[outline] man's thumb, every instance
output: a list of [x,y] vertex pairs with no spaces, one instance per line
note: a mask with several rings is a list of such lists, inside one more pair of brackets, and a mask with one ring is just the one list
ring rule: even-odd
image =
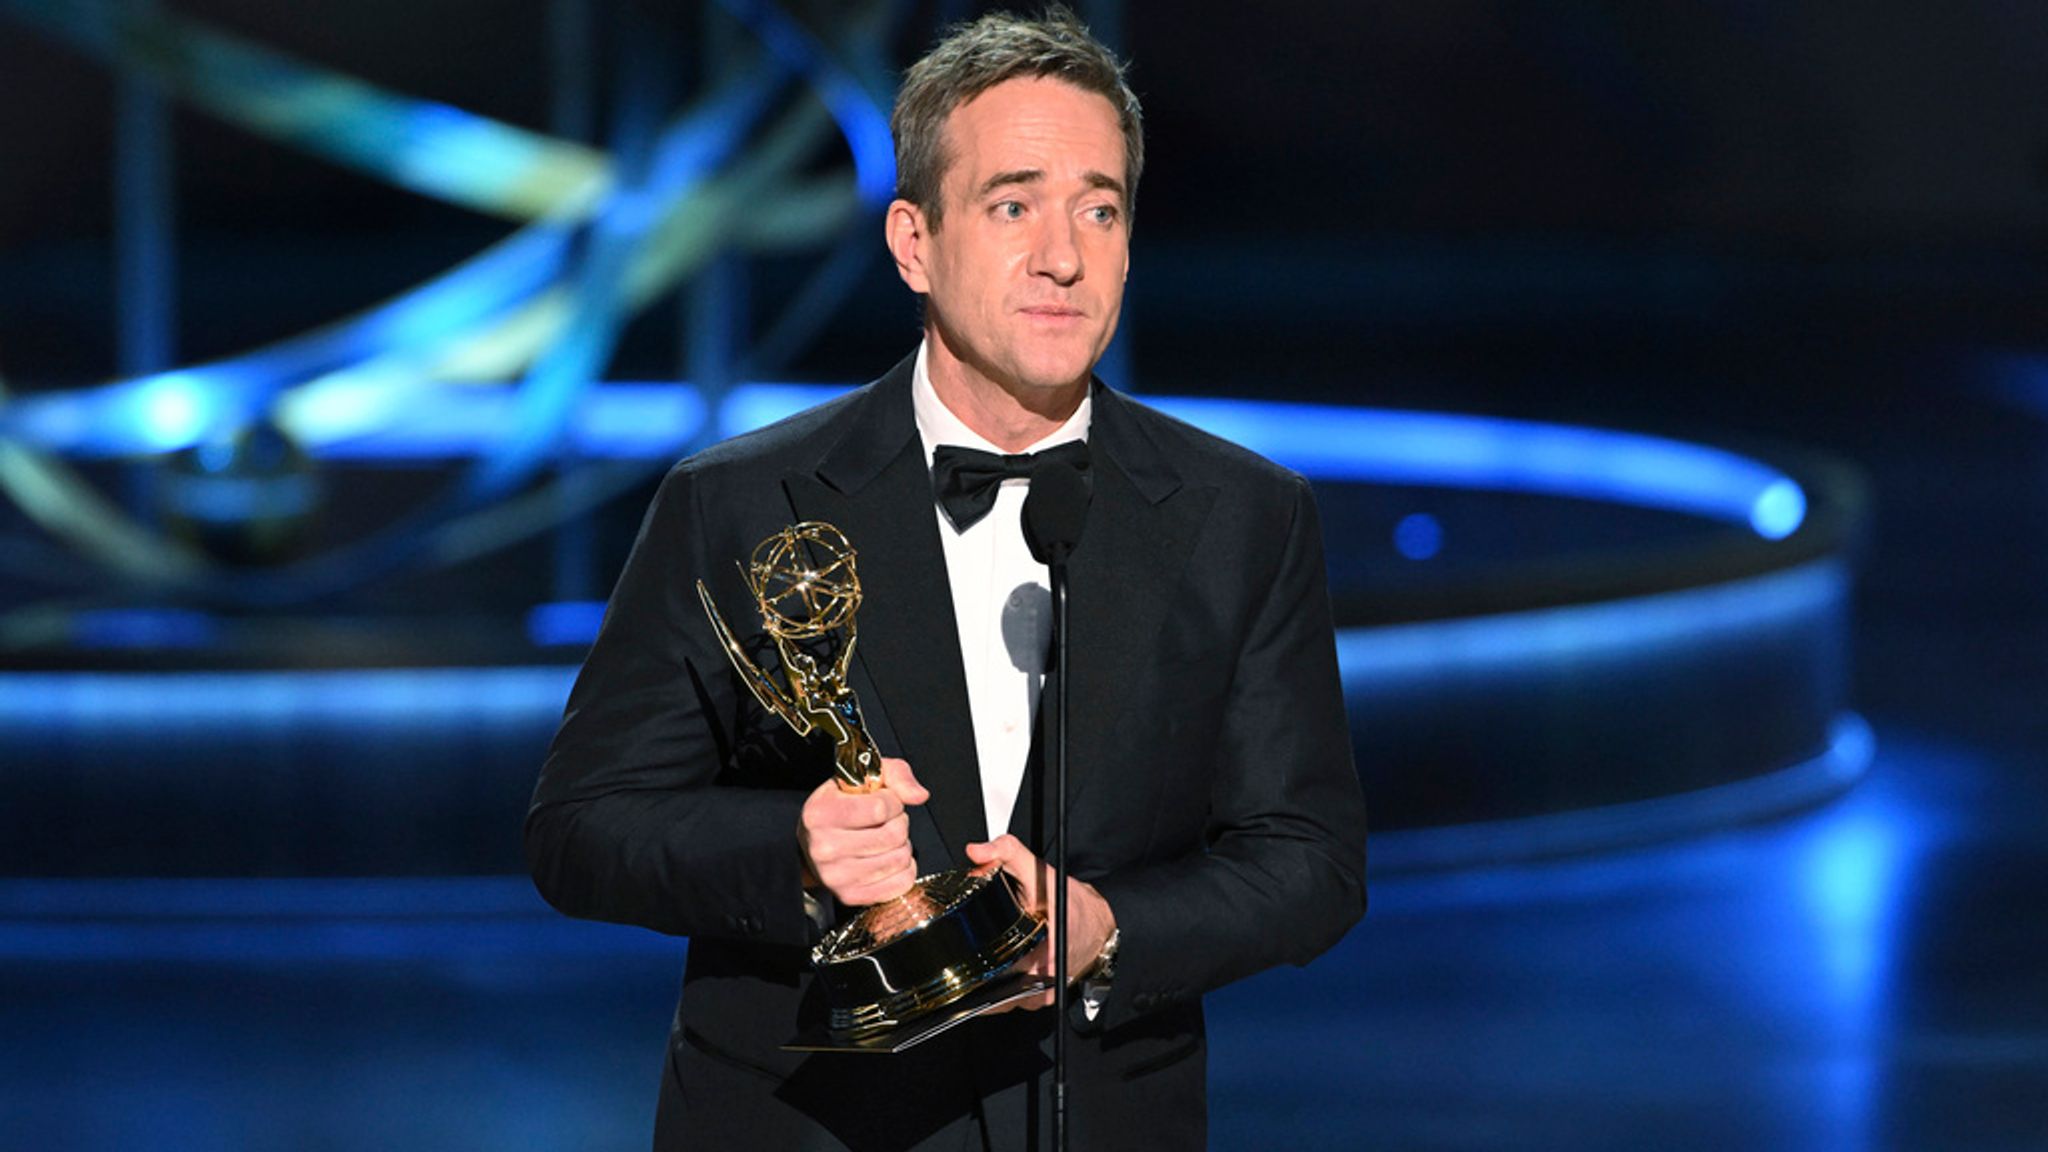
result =
[[884,785],[898,796],[905,805],[921,805],[929,799],[929,791],[918,782],[908,762],[904,760],[884,757],[882,761],[882,773]]

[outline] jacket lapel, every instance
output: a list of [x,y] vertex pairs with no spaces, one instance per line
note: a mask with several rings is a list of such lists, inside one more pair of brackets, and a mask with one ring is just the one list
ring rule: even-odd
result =
[[[1126,687],[1141,682],[1140,670],[1157,653],[1157,638],[1215,492],[1212,488],[1187,487],[1170,451],[1151,436],[1133,413],[1133,401],[1097,384],[1090,430],[1092,493],[1087,520],[1069,567],[1069,803],[1077,807],[1091,780],[1115,769],[1112,737],[1130,707]],[[1038,849],[1049,850],[1052,829],[1049,761],[1036,749],[1029,765],[1032,776],[1020,792],[1020,806],[1036,800],[1040,810],[1036,820],[1013,819],[1013,828],[1034,830]]]
[[960,645],[927,467],[913,418],[910,390],[913,357],[876,383],[846,421],[846,433],[825,452],[812,475],[792,475],[784,483],[793,508],[802,519],[826,521],[843,531],[855,549],[862,591],[856,659],[871,689],[860,691],[862,706],[886,754],[904,756],[932,795],[923,811],[932,821],[952,860],[918,859],[923,871],[968,866],[961,845],[986,838],[982,794]]

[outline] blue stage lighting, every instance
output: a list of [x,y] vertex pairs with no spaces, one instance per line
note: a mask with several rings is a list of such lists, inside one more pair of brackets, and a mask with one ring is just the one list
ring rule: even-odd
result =
[[[1748,526],[1766,539],[1783,539],[1804,523],[1805,495],[1793,479],[1762,463],[1722,449],[1635,433],[1478,416],[1212,398],[1146,397],[1153,406],[1316,479],[1524,492],[1666,509]],[[726,437],[760,427],[843,393],[841,387],[773,385],[736,388],[719,415],[719,432]]]
[[88,650],[127,649],[165,650],[170,649],[203,649],[218,643],[220,636],[218,622],[211,616],[195,611],[171,609],[104,609],[80,612],[69,618],[70,640],[75,647]]
[[1865,999],[1881,981],[1889,943],[1886,923],[1895,900],[1894,881],[1901,855],[1896,824],[1876,812],[1860,812],[1828,826],[1812,847],[1804,871],[1804,886],[1813,923],[1818,930],[1830,989],[1841,1001],[1852,1003]]
[[1404,558],[1419,561],[1434,558],[1441,550],[1443,539],[1443,529],[1436,517],[1427,513],[1412,513],[1402,518],[1394,529],[1394,547]]
[[[384,419],[368,410],[399,401],[400,393],[383,393],[374,382],[363,382],[347,391],[322,396],[319,403],[333,405],[320,421],[341,438],[313,446],[320,459],[364,462],[459,459],[484,454],[512,423],[518,398],[510,389],[491,386],[454,387],[404,392],[404,419]],[[656,383],[606,384],[600,401],[581,405],[571,420],[566,439],[579,457],[587,459],[659,459],[679,455],[698,437],[707,415],[699,393],[688,386]],[[368,417],[359,421],[347,409],[360,406]]]
[[789,67],[802,73],[839,127],[852,153],[860,199],[872,208],[888,204],[895,191],[894,147],[886,109],[878,98],[838,64],[810,32],[774,5],[756,0],[721,0],[722,6],[747,25],[771,53]]
[[1468,677],[1529,664],[1639,658],[1737,631],[1776,628],[1821,613],[1846,609],[1848,574],[1842,560],[1826,560],[1760,576],[1639,597],[1480,616],[1340,630],[1336,644],[1347,693],[1378,691],[1440,677]]
[[27,672],[0,674],[0,748],[52,731],[151,732],[167,726],[229,724],[258,728],[304,723],[335,723],[363,729],[457,726],[488,720],[560,712],[577,669],[565,666],[138,673],[102,672]]
[[722,440],[770,425],[844,394],[850,388],[840,385],[771,384],[750,384],[735,389],[727,396],[718,413],[717,434]]
[[595,638],[602,623],[607,606],[604,601],[565,601],[538,605],[528,612],[526,624],[528,637],[536,646],[551,647],[587,644]]
[[1806,512],[1806,502],[1803,490],[1789,479],[1779,479],[1772,482],[1756,497],[1750,516],[1750,524],[1759,535],[1772,540],[1782,539],[1792,534],[1804,520]]
[[1804,518],[1804,499],[1795,482],[1764,464],[1721,449],[1635,433],[1480,416],[1234,400],[1161,397],[1150,399],[1159,408],[1315,478],[1525,492],[1668,509],[1751,526],[1770,539],[1789,535]]
[[175,372],[142,380],[124,396],[118,411],[129,435],[117,438],[126,442],[132,452],[166,451],[191,444],[210,431],[221,414],[216,393],[187,373]]

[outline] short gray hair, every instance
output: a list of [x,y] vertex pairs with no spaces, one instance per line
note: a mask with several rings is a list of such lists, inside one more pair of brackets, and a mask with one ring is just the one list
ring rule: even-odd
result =
[[891,117],[897,172],[897,197],[919,206],[932,227],[937,229],[941,214],[940,185],[952,158],[944,153],[944,124],[953,111],[999,83],[1022,77],[1051,77],[1104,97],[1116,111],[1125,146],[1125,209],[1132,212],[1144,153],[1141,106],[1125,79],[1123,65],[1064,5],[1054,5],[1036,19],[1009,13],[992,13],[950,28],[938,44],[906,72]]

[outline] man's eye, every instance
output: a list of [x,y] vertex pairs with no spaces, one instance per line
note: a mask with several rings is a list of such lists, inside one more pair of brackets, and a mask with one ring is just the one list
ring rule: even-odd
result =
[[1002,219],[1020,219],[1024,214],[1024,206],[1018,201],[1004,201],[996,205],[995,212]]
[[1111,224],[1118,218],[1118,211],[1114,206],[1102,205],[1090,209],[1088,214],[1091,220],[1100,224]]

